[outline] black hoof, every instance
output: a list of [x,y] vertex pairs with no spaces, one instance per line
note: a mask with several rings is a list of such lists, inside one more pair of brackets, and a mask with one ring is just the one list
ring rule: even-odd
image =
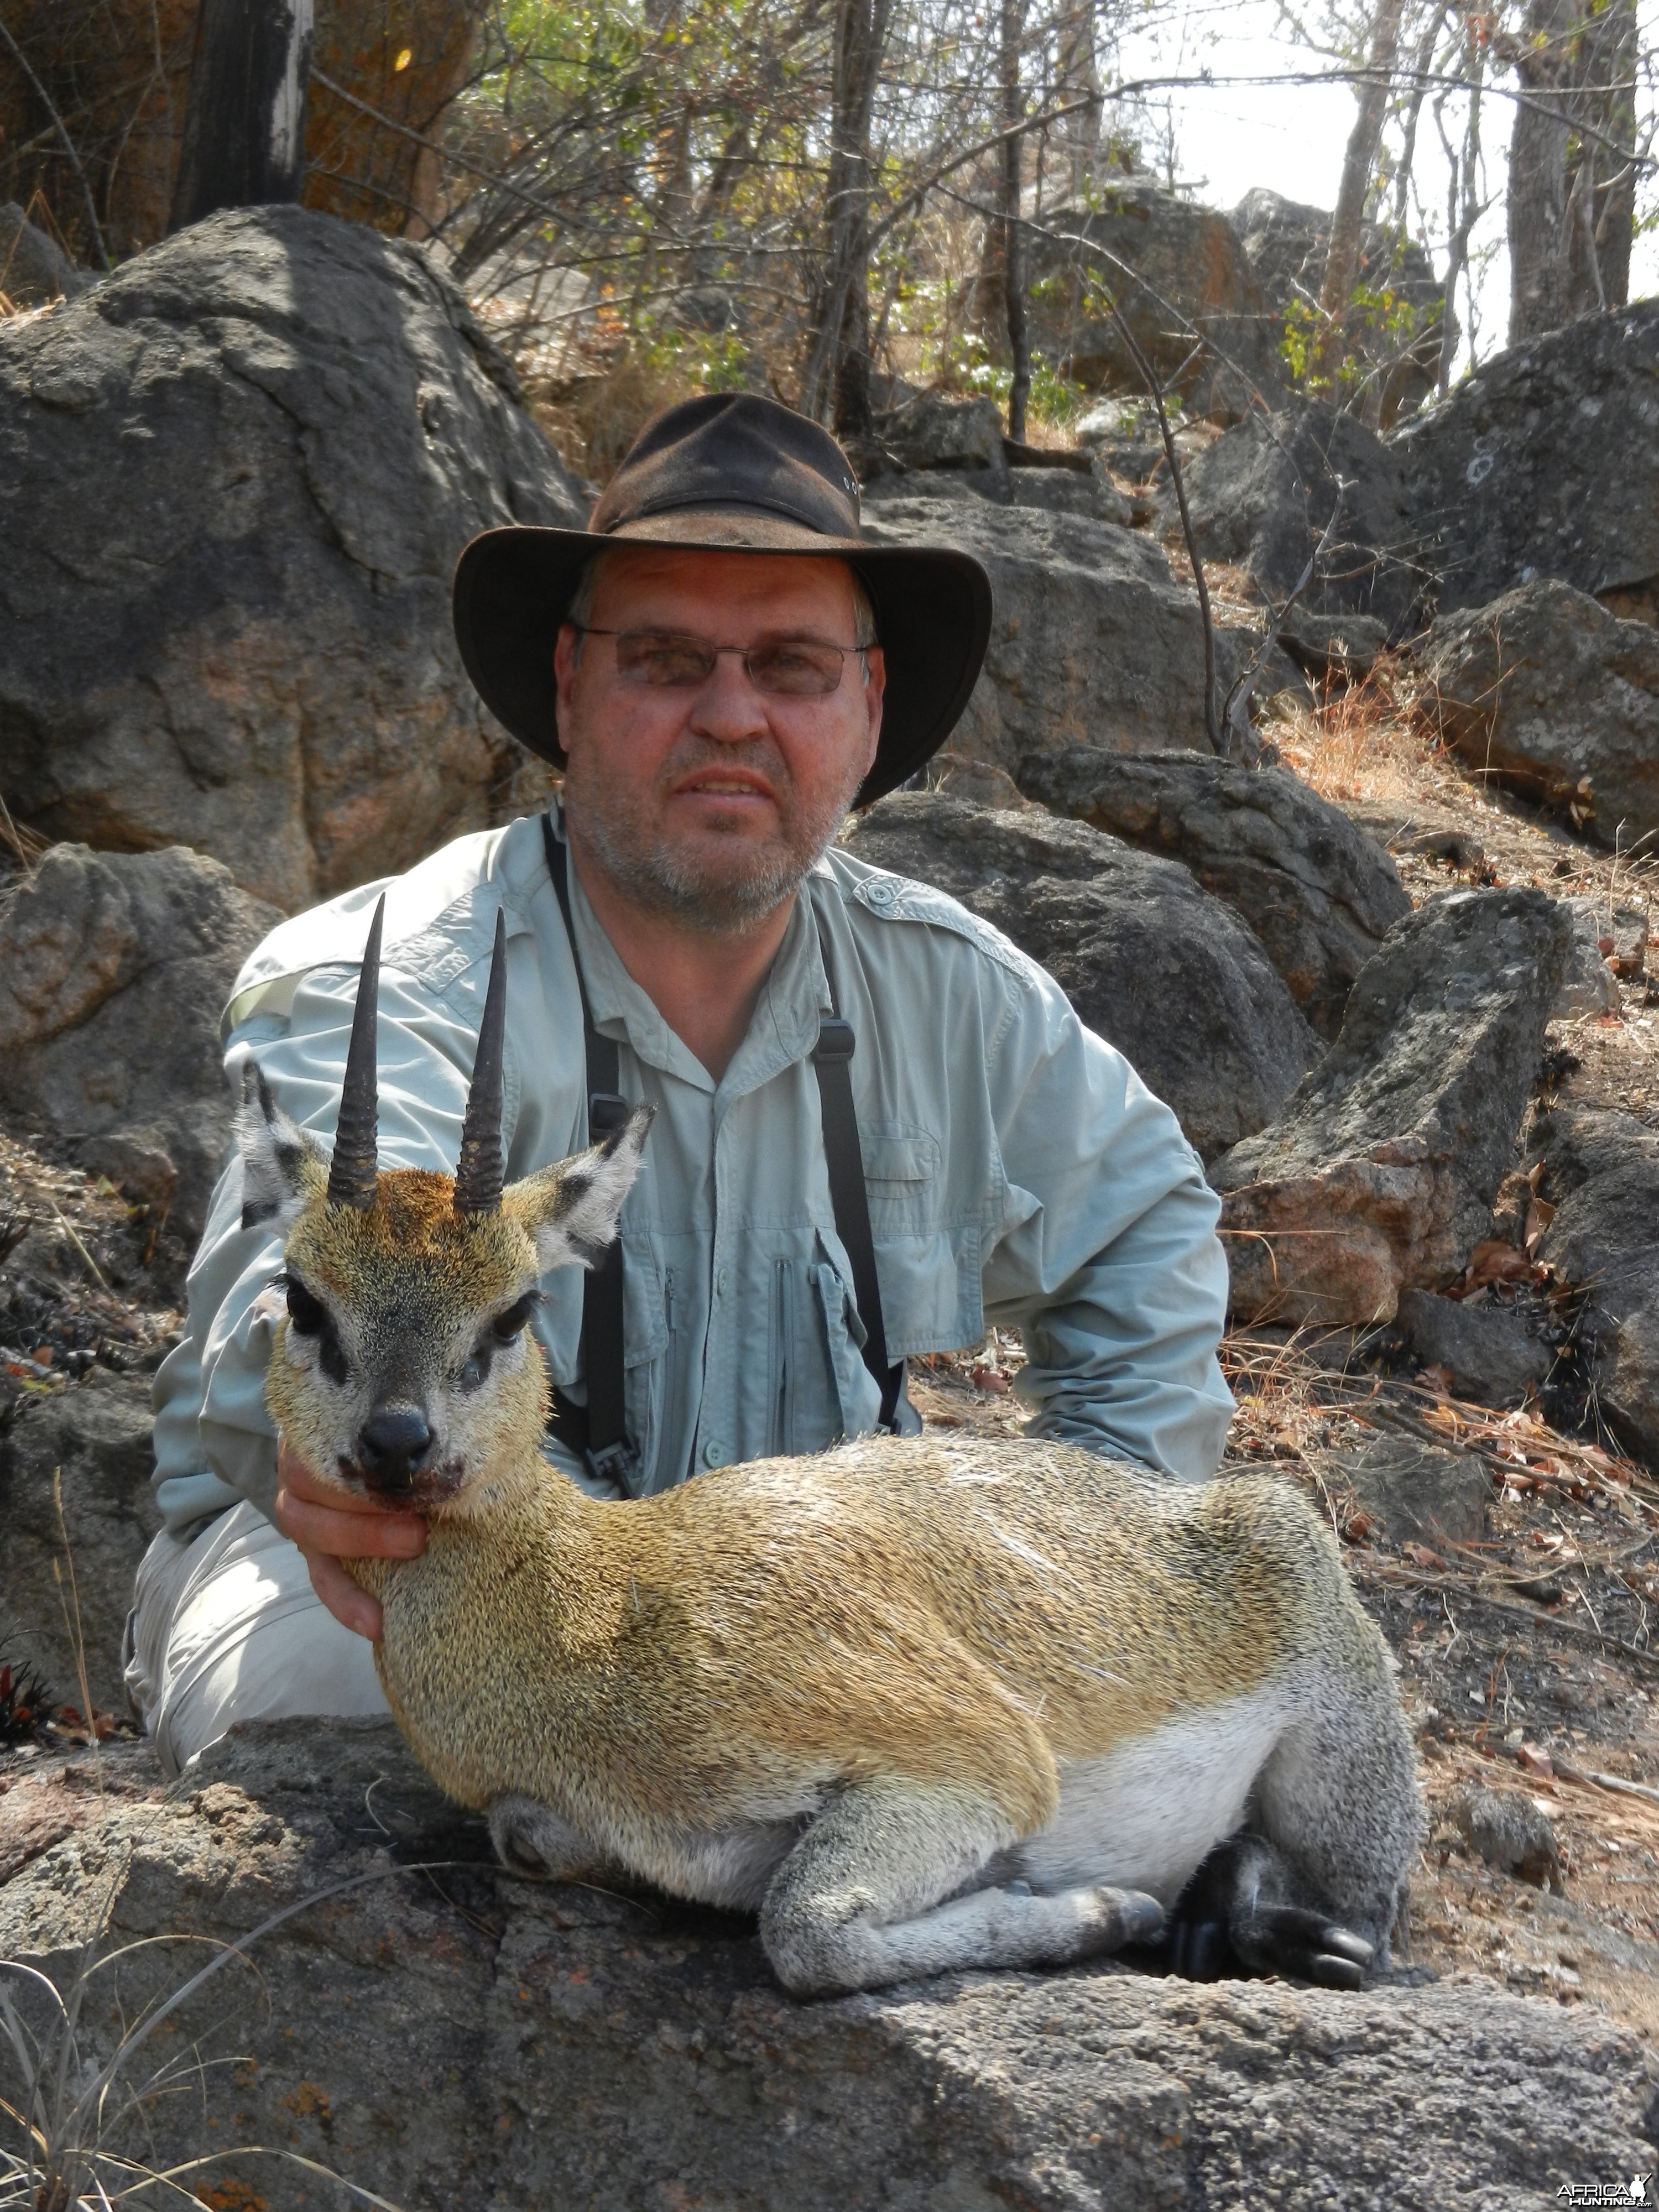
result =
[[1237,1936],[1238,1947],[1259,1970],[1335,1989],[1359,1989],[1374,1955],[1374,1946],[1311,1910],[1289,1906],[1261,1906]]

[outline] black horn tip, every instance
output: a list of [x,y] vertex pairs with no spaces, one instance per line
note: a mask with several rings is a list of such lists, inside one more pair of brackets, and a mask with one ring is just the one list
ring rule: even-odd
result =
[[385,907],[383,894],[374,911],[363,954],[326,1194],[327,1203],[366,1212],[375,1201],[378,1176],[377,997]]
[[504,910],[497,910],[490,974],[466,1108],[456,1174],[453,1205],[457,1214],[474,1218],[498,1211],[506,1173],[501,1134],[504,1089],[504,1053],[507,932]]

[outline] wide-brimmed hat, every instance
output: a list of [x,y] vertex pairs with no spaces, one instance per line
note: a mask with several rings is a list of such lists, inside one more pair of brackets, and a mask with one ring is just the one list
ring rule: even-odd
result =
[[512,734],[540,757],[564,765],[557,729],[554,645],[584,568],[599,550],[622,541],[690,549],[841,556],[854,568],[869,595],[885,658],[886,684],[878,754],[854,802],[864,806],[905,781],[942,745],[964,708],[983,660],[993,611],[989,580],[977,560],[957,549],[871,544],[860,532],[856,478],[839,444],[821,427],[772,399],[751,394],[714,394],[681,403],[661,412],[644,428],[582,530],[512,526],[483,533],[465,548],[454,575],[453,617],[464,665],[487,706]]

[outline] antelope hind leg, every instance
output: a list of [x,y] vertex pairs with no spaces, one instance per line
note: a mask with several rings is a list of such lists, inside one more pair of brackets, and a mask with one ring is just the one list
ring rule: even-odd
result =
[[550,1807],[528,1796],[504,1795],[493,1799],[487,1814],[492,1844],[502,1865],[517,1873],[558,1881],[611,1871],[603,1853],[587,1842]]
[[1163,1907],[1145,1893],[1097,1886],[1039,1896],[1024,1889],[974,1886],[988,1862],[1017,1839],[1006,1816],[993,1805],[951,1792],[887,1782],[851,1787],[803,1834],[774,1877],[763,1905],[759,1929],[769,1958],[784,1986],[798,1996],[857,1990],[950,1971],[1058,1965],[1113,1951],[1158,1932]]

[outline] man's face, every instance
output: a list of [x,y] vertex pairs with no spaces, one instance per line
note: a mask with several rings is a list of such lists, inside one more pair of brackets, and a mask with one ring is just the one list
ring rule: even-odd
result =
[[619,668],[617,640],[562,629],[556,655],[560,734],[568,755],[565,800],[576,842],[637,905],[709,932],[742,931],[777,910],[832,840],[876,754],[884,673],[878,647],[862,661],[852,649],[857,632],[852,571],[839,559],[623,546],[605,557],[588,622],[592,630],[661,633],[750,648],[794,640],[848,648],[837,688],[825,696],[778,696],[757,690],[738,653],[722,653],[705,682],[690,688],[629,681]]

